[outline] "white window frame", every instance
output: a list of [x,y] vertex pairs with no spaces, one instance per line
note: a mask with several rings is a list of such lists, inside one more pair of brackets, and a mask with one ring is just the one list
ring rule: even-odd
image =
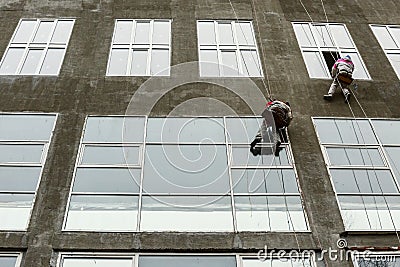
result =
[[[385,54],[389,61],[398,78],[400,79],[400,65],[396,70],[394,62],[387,55],[392,54],[399,55],[399,59],[400,57],[400,42],[395,39],[392,34],[391,29],[394,28],[400,29],[400,25],[386,25],[372,24],[368,25],[370,26],[371,30],[378,41]],[[388,48],[385,49],[382,40],[378,38],[374,31],[373,32],[374,27],[383,27],[385,28],[395,44],[396,44],[397,48],[390,49]]]
[[17,145],[24,144],[22,145],[40,144],[44,146],[40,162],[34,163],[19,162],[7,163],[0,163],[0,167],[39,167],[40,171],[36,187],[34,191],[6,191],[2,190],[0,184],[0,192],[7,194],[24,194],[33,195],[33,197],[28,218],[24,228],[20,229],[19,228],[1,229],[0,230],[7,230],[26,231],[28,227],[32,213],[41,179],[42,178],[43,170],[48,154],[48,150],[53,138],[53,134],[55,129],[58,117],[58,113],[0,113],[0,115],[11,115],[16,116],[20,115],[27,116],[33,116],[37,115],[42,116],[54,116],[54,123],[48,140],[43,140],[21,141],[14,141],[0,140],[0,144]]
[[[94,259],[98,258],[105,259],[132,259],[132,267],[139,267],[139,258],[142,256],[156,256],[177,257],[181,256],[194,257],[207,257],[211,256],[220,257],[235,257],[236,263],[236,267],[243,267],[243,260],[259,260],[257,254],[251,253],[242,253],[238,254],[234,253],[167,253],[163,252],[159,253],[111,253],[113,252],[106,253],[84,252],[62,252],[58,255],[56,267],[64,267],[62,264],[64,259],[69,258],[81,258]],[[317,257],[309,257],[303,258],[309,260],[311,267],[316,267],[318,266],[314,259]],[[276,252],[271,255],[273,260],[277,260],[279,256],[279,258],[284,258]],[[301,259],[301,253],[299,251],[300,257],[296,257],[297,259]],[[266,265],[261,260],[260,261],[261,264]],[[291,260],[288,257],[287,260]]]
[[[75,22],[75,18],[66,18],[52,19],[48,18],[40,19],[36,19],[22,18],[19,22],[3,55],[0,65],[3,63],[10,48],[23,48],[24,52],[20,62],[19,63],[15,74],[0,74],[1,75],[9,75],[32,76],[58,76],[60,72],[67,50],[68,46],[73,30]],[[41,74],[40,72],[49,49],[62,49],[64,53],[61,59],[59,67],[56,74]],[[72,21],[73,24],[71,32],[67,39],[66,43],[55,43],[51,42],[52,37],[55,31],[58,21]],[[22,74],[21,72],[22,68],[30,50],[36,50],[43,50],[42,56],[36,69],[34,74]],[[17,34],[20,27],[23,21],[29,21],[36,22],[32,35],[29,38],[28,43],[13,43],[13,39]],[[50,35],[46,43],[33,43],[33,40],[39,28],[41,22],[54,22]]]
[[[323,56],[323,52],[339,53],[339,57],[344,57],[348,53],[356,53],[358,56],[363,66],[355,66],[355,68],[363,68],[367,76],[365,79],[359,78],[356,79],[363,80],[371,80],[371,77],[365,64],[346,25],[342,23],[324,23],[314,22],[316,23],[308,22],[292,22],[293,27],[299,47],[301,51],[306,68],[311,79],[331,79],[331,71],[328,67]],[[319,54],[319,56],[323,61],[325,76],[323,77],[315,77],[311,75],[312,71],[311,70],[312,66],[309,66],[306,61],[305,52],[314,52]],[[329,26],[334,25],[343,26],[350,40],[354,47],[342,47],[338,46],[337,42],[334,36],[331,32]],[[302,46],[298,37],[295,29],[295,25],[300,25],[305,24],[310,28],[313,40],[316,46]],[[316,36],[321,35],[314,26],[325,26],[330,36],[330,38],[333,42],[333,46],[321,46],[318,42]]]
[[[106,75],[111,77],[116,76],[132,76],[137,77],[160,76],[170,76],[171,62],[171,51],[172,29],[172,19],[116,19],[111,43],[107,65]],[[128,49],[128,53],[127,66],[125,74],[109,74],[112,52],[112,50],[117,48],[122,49]],[[153,49],[168,50],[169,67],[166,74],[151,74],[152,53]],[[153,44],[153,38],[154,22],[156,21],[169,22],[169,42],[167,46],[159,44]],[[145,75],[136,75],[130,74],[132,65],[133,57],[133,50],[147,50],[147,64],[145,72]],[[116,35],[117,27],[117,23],[120,21],[128,21],[133,23],[131,34],[131,39],[129,44],[115,44],[114,41]],[[136,26],[138,22],[150,22],[149,33],[149,44],[134,44],[135,34],[136,30]]]
[[[312,117],[312,121],[314,126],[326,166],[332,187],[335,193],[336,198],[341,214],[342,221],[346,230],[351,231],[369,232],[370,231],[378,232],[397,231],[397,230],[393,224],[393,229],[388,230],[386,229],[378,229],[374,228],[368,229],[350,229],[345,223],[342,205],[339,200],[339,196],[351,196],[366,197],[370,196],[383,197],[386,203],[386,197],[393,196],[400,196],[400,185],[393,169],[390,165],[389,157],[384,148],[387,147],[400,147],[400,145],[388,145],[382,143],[375,129],[373,122],[375,120],[384,120],[389,121],[394,119],[380,118],[363,118],[329,117]],[[392,177],[398,193],[381,192],[377,193],[362,192],[356,193],[342,193],[337,191],[335,187],[333,176],[331,173],[331,169],[340,170],[367,170],[374,171],[384,170],[389,171]],[[366,121],[368,122],[377,141],[377,143],[367,144],[369,143],[364,144],[350,143],[324,143],[317,129],[316,119],[333,120],[337,119],[341,120],[362,121]],[[382,160],[385,166],[357,165],[331,165],[330,162],[329,156],[326,149],[327,147],[348,148],[378,148]],[[390,216],[393,216],[390,210],[389,209]],[[367,210],[364,202],[364,209]]]
[[[235,20],[197,20],[197,29],[198,45],[199,67],[199,73],[201,77],[263,77],[263,69],[257,45],[257,42],[255,37],[255,33],[252,21],[242,20],[239,21]],[[211,50],[217,52],[218,64],[219,73],[215,75],[211,76],[201,76],[201,65],[200,58],[201,50]],[[236,55],[236,60],[238,67],[239,76],[224,75],[223,71],[222,52],[225,51],[234,51]],[[241,63],[245,61],[240,59],[242,55],[241,51],[255,51],[257,55],[255,59],[252,55],[253,60],[257,62],[259,67],[259,71],[260,75],[250,76],[246,75],[244,71],[245,66]],[[214,25],[214,34],[216,37],[216,41],[215,45],[206,45],[200,44],[199,35],[200,37],[199,27],[199,23],[203,22],[212,22]],[[249,44],[247,45],[239,45],[236,29],[237,29],[236,24],[239,24],[241,22],[250,23],[254,45]],[[219,30],[218,25],[219,23],[230,24],[233,36],[234,44],[232,45],[228,45],[220,44],[219,39]]]
[[0,251],[0,256],[11,257],[15,257],[17,258],[16,262],[15,267],[19,267],[21,265],[22,259],[22,253],[18,252],[6,252]]
[[[286,201],[286,196],[295,196],[300,198],[302,209],[307,230],[295,230],[293,222],[288,226],[288,230],[278,230],[281,232],[310,232],[309,224],[307,214],[304,207],[304,201],[301,195],[301,189],[299,185],[298,176],[292,154],[290,143],[281,144],[286,148],[286,155],[289,161],[289,165],[283,165],[243,166],[233,166],[232,159],[232,146],[249,148],[247,143],[237,143],[229,141],[228,136],[226,119],[230,117],[215,117],[223,120],[225,129],[224,132],[225,136],[224,141],[214,144],[223,145],[226,147],[227,158],[228,176],[230,187],[230,191],[226,193],[185,193],[181,194],[177,193],[148,193],[144,192],[143,187],[144,172],[145,160],[144,151],[146,151],[146,145],[182,145],[199,144],[192,142],[152,142],[146,141],[147,133],[147,123],[150,118],[146,116],[97,116],[93,115],[86,118],[84,129],[82,133],[79,151],[74,172],[74,177],[71,185],[62,231],[68,232],[83,231],[108,232],[119,232],[122,230],[104,229],[93,229],[71,230],[66,227],[70,203],[72,195],[93,195],[94,192],[81,193],[83,192],[74,193],[73,188],[77,170],[81,167],[87,167],[87,165],[82,165],[81,162],[85,145],[95,145],[103,147],[121,145],[140,146],[140,164],[131,166],[123,165],[102,165],[96,164],[90,165],[90,167],[103,168],[114,168],[137,169],[141,171],[140,183],[139,193],[123,193],[124,196],[139,196],[137,215],[137,223],[134,230],[124,229],[124,232],[141,232],[141,224],[142,198],[148,196],[194,196],[229,197],[231,202],[232,228],[230,231],[239,232],[237,225],[234,200],[235,196],[276,196],[285,197],[285,201],[287,210],[286,213],[289,213]],[[293,170],[297,185],[298,193],[233,193],[232,176],[231,171],[235,169],[239,169],[243,170],[247,169],[274,170]],[[84,136],[88,119],[92,117],[109,118],[144,118],[144,125],[143,142],[132,142],[124,143],[125,141],[118,143],[113,142],[109,143],[101,142],[94,143],[84,141]],[[114,193],[96,193],[97,195],[122,195]],[[240,118],[260,119],[260,117],[249,116]],[[182,231],[187,232],[188,230],[175,229],[174,231]],[[206,232],[220,232],[215,230],[211,229]],[[261,231],[278,231],[273,229],[267,230],[258,230]],[[196,230],[190,231],[188,232],[199,232]],[[194,117],[198,119],[203,117]],[[205,117],[209,119],[214,117]]]

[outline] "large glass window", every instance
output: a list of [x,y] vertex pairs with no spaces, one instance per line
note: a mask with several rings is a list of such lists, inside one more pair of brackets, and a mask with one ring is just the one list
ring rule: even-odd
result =
[[397,75],[400,80],[400,25],[370,25],[371,28],[375,36],[380,44],[386,55]]
[[0,266],[3,267],[19,267],[21,262],[21,254],[19,253],[12,253],[0,252]]
[[315,267],[314,261],[308,257],[298,258],[294,257],[290,258],[276,258],[272,256],[262,260],[258,259],[254,254],[253,256],[228,254],[194,255],[181,254],[167,255],[163,254],[159,255],[145,254],[112,254],[70,253],[63,253],[59,256],[57,267],[79,267],[77,266],[94,267],[152,267],[156,266],[175,267],[256,267],[261,267],[265,266],[272,267]]
[[344,24],[328,23],[320,23],[294,22],[293,25],[296,36],[308,71],[311,78],[331,78],[331,69],[337,59],[346,55],[350,55],[355,66],[353,77],[357,79],[370,79],[367,69],[351,37],[349,32]]
[[280,156],[266,155],[255,157],[249,152],[249,144],[261,125],[262,119],[256,117],[240,118],[229,117],[199,118],[158,118],[110,116],[106,117],[89,116],[87,120],[82,140],[65,223],[64,230],[89,231],[203,231],[207,232],[224,231],[307,231],[308,228],[298,187],[296,174],[289,144],[284,144]]
[[42,169],[45,163],[47,153],[56,119],[56,115],[50,114],[0,114],[0,219],[0,230],[26,230],[28,225],[31,211],[35,197],[36,191],[40,180]]
[[0,75],[58,75],[60,70],[72,31],[75,20],[71,19],[21,19],[7,48],[0,63]]
[[223,21],[201,20],[197,22],[198,32],[199,57],[200,65],[200,75],[204,77],[235,77],[239,76],[252,77],[262,77],[263,73],[257,48],[253,27],[251,21]]
[[154,20],[140,20],[118,19],[115,22],[114,33],[112,41],[107,70],[107,76],[169,76],[170,70],[171,28],[171,21],[158,19]]
[[400,193],[399,189],[400,175],[399,171],[400,165],[400,142],[398,136],[400,132],[400,120],[366,119],[321,118],[313,118],[324,156],[339,203],[346,230],[397,230],[400,226]]

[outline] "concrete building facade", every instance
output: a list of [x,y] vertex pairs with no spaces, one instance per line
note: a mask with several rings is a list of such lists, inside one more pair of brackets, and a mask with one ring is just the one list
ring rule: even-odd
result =
[[[315,0],[292,1],[284,0],[170,0],[127,1],[123,0],[45,1],[41,0],[5,0],[0,2],[0,53],[4,63],[14,33],[21,19],[58,19],[74,22],[68,43],[56,43],[54,49],[65,49],[60,71],[54,75],[30,74],[0,75],[0,111],[3,115],[20,113],[57,114],[54,129],[48,140],[47,152],[33,206],[26,230],[0,229],[0,256],[18,259],[21,264],[8,266],[60,266],[63,259],[75,254],[79,258],[99,255],[103,257],[121,257],[144,266],[146,256],[235,256],[237,265],[247,257],[256,257],[258,252],[266,247],[271,251],[312,250],[318,253],[330,249],[338,249],[337,241],[342,238],[347,242],[342,251],[364,251],[368,248],[395,256],[400,246],[398,212],[400,204],[398,186],[400,182],[398,145],[400,109],[398,102],[400,93],[398,54],[400,46],[386,48],[386,41],[378,40],[379,35],[371,25],[386,26],[395,44],[400,45],[400,34],[394,26],[400,24],[400,7],[395,0],[378,1],[370,0],[359,1]],[[68,231],[64,227],[69,199],[87,116],[133,115],[155,117],[172,115],[198,117],[259,116],[269,96],[289,101],[293,111],[294,118],[288,130],[298,185],[300,189],[308,227],[307,231],[233,231],[182,231],[178,229],[165,231]],[[171,20],[170,76],[109,76],[107,72],[115,25],[117,20]],[[263,77],[214,77],[204,80],[198,77],[199,71],[198,20],[209,21],[251,21]],[[367,196],[382,198],[388,228],[384,227],[383,218],[379,217],[380,227],[373,226],[364,199],[360,202],[365,210],[370,229],[348,226],[339,207],[340,197],[362,192],[347,191],[346,182],[334,179],[331,154],[325,147],[344,148],[377,149],[385,162],[377,168],[369,153],[371,164],[341,164],[352,171],[352,165],[368,165],[371,175],[376,175],[376,169],[389,171],[395,188],[386,190],[386,182],[378,177],[372,187],[381,189],[365,191]],[[367,77],[357,79],[350,105],[346,105],[338,92],[330,103],[322,99],[331,84],[331,78],[312,77],[315,70],[306,69],[324,56],[321,51],[338,51],[342,54],[357,52],[367,71]],[[313,47],[303,48],[293,25],[300,22],[345,25],[354,46],[331,48],[318,44]],[[324,140],[324,134],[336,135],[317,121],[329,118],[349,120],[372,118],[366,122],[379,141],[361,141],[357,139],[370,129],[354,129],[355,142]],[[356,266],[354,262],[325,257],[312,266]],[[309,66],[305,64],[305,51],[317,51],[322,57],[311,58]],[[204,262],[197,265],[231,266],[228,259],[221,264]],[[386,130],[396,136],[386,142]],[[393,124],[382,123],[379,119],[393,119]],[[355,213],[353,220],[362,222],[363,218]],[[359,266],[380,266],[360,262]],[[39,49],[32,40],[32,50]],[[358,186],[366,182],[355,179]],[[10,140],[0,140],[9,146]],[[50,41],[45,48],[52,49]],[[347,133],[338,129],[338,135]],[[40,139],[28,141],[46,142]],[[155,261],[147,265],[161,264]],[[14,47],[25,47],[19,43]],[[188,62],[196,63],[179,66]]]

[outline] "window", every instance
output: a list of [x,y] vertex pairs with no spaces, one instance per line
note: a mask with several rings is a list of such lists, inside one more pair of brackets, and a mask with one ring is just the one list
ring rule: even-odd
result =
[[43,166],[45,162],[52,133],[55,125],[56,115],[48,114],[0,114],[0,219],[0,230],[26,230],[28,225],[31,211],[40,179]]
[[21,258],[21,254],[19,253],[12,253],[0,252],[0,266],[3,267],[16,267],[20,266]]
[[107,76],[169,76],[170,70],[170,57],[171,35],[171,20],[133,20],[119,19],[115,21],[115,26],[108,63],[107,72]]
[[293,26],[310,78],[330,78],[331,76],[330,72],[333,65],[337,58],[342,57],[346,55],[350,55],[355,66],[353,77],[357,79],[370,79],[367,69],[345,25],[344,24],[295,22]]
[[207,77],[236,77],[240,76],[251,77],[262,77],[263,73],[257,49],[253,27],[251,21],[215,21],[201,20],[197,22],[200,65],[200,76]]
[[289,144],[285,144],[280,156],[265,155],[254,158],[247,147],[257,131],[262,120],[256,117],[240,118],[227,117],[201,118],[158,118],[109,116],[105,117],[89,116],[87,120],[82,140],[65,223],[64,230],[71,231],[196,231],[205,232],[228,231],[308,231]]
[[338,200],[346,230],[387,230],[392,231],[400,228],[400,193],[399,189],[400,175],[399,171],[400,167],[400,142],[398,138],[400,131],[400,120],[367,119],[313,118],[324,156]]
[[59,258],[57,267],[75,267],[79,266],[96,267],[152,267],[161,265],[167,267],[249,267],[261,267],[265,266],[274,267],[314,267],[314,261],[308,257],[287,259],[269,258],[264,261],[259,260],[256,256],[239,255],[231,254],[203,254],[199,255],[177,254],[172,255],[164,254],[157,255],[149,254],[107,254],[103,253],[99,254],[85,253],[62,253]]
[[400,267],[400,256],[398,253],[388,252],[390,251],[384,252],[373,252],[373,254],[370,250],[367,255],[362,252],[358,253],[355,253],[353,257],[354,266],[357,267]]
[[0,75],[43,75],[54,76],[59,74],[64,57],[68,44],[75,20],[71,19],[21,19],[9,44],[3,56],[0,66]]
[[390,62],[400,80],[400,26],[382,25],[370,25],[371,28],[375,36],[378,40],[381,46]]

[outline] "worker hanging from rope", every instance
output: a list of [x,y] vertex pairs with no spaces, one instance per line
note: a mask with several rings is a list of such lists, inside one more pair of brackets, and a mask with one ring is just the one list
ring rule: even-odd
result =
[[279,156],[279,153],[281,149],[280,146],[282,142],[288,142],[286,131],[286,129],[289,125],[293,117],[289,102],[284,102],[275,99],[267,103],[266,107],[262,114],[264,119],[261,126],[256,135],[254,140],[250,143],[250,149],[251,153],[255,156],[263,154],[270,154],[260,146],[255,147],[259,143],[270,143],[274,144],[273,151],[275,156]]
[[324,95],[324,100],[331,100],[335,91],[339,85],[344,95],[345,101],[347,104],[350,100],[351,94],[348,88],[350,84],[351,84],[353,80],[352,75],[354,71],[354,64],[349,54],[344,57],[345,58],[341,58],[336,61],[332,68],[331,73],[333,81],[329,89],[328,94]]

